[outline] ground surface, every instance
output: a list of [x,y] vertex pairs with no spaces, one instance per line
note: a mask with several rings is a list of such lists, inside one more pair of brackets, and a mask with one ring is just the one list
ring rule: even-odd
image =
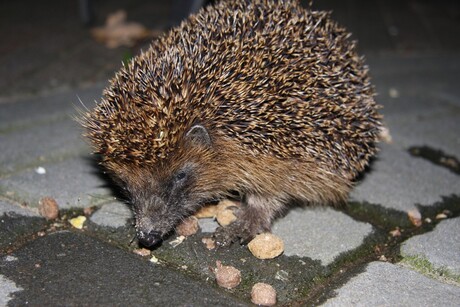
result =
[[[401,305],[456,306],[460,300],[460,91],[457,78],[460,73],[460,5],[454,1],[431,2],[427,1],[316,1],[315,6],[322,9],[333,9],[335,18],[352,31],[367,59],[393,142],[381,145],[381,151],[352,193],[348,205],[340,209],[320,208],[294,209],[274,224],[273,232],[283,238],[286,246],[284,254],[274,260],[258,260],[244,247],[236,245],[227,250],[207,250],[200,239],[210,236],[216,225],[212,219],[200,220],[201,232],[178,245],[172,246],[173,236],[152,252],[158,262],[131,253],[137,246],[133,239],[132,216],[128,207],[116,197],[116,190],[97,167],[80,135],[81,131],[72,118],[80,100],[89,106],[99,98],[106,81],[125,58],[136,53],[144,44],[110,50],[92,40],[86,27],[79,22],[78,9],[73,2],[48,1],[46,5],[33,1],[21,2],[7,1],[0,3],[0,149],[0,305],[17,306],[26,305],[249,305],[250,288],[257,282],[266,282],[276,287],[279,304],[343,306]],[[107,13],[124,7],[129,17],[152,28],[165,29],[170,25],[171,8],[160,1],[120,1],[93,1],[94,24],[101,24]],[[217,287],[211,269],[217,260],[242,270],[242,283],[232,291]],[[54,197],[61,209],[60,219],[47,222],[37,214],[38,201],[45,196]],[[70,226],[68,219],[82,214],[86,207],[94,208],[81,231]],[[408,219],[408,211],[420,211],[422,225],[417,227]]]

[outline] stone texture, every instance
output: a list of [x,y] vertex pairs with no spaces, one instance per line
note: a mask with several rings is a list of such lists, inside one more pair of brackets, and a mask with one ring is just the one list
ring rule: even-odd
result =
[[378,262],[372,262],[367,266],[365,271],[352,278],[344,285],[334,292],[335,296],[327,300],[322,306],[457,306],[460,299],[460,288],[449,284],[445,284],[422,275],[418,273],[399,266],[388,263]]
[[102,85],[98,85],[85,89],[74,89],[55,93],[16,100],[12,98],[2,104],[2,111],[0,114],[0,132],[26,129],[34,125],[46,124],[47,122],[54,121],[58,119],[66,119],[71,122],[73,117],[76,113],[76,109],[84,109],[85,106],[89,108],[94,106],[94,100],[99,100],[102,93]]
[[34,169],[29,169],[4,179],[0,183],[0,193],[14,199],[19,202],[25,202],[32,207],[37,207],[40,198],[46,196],[54,198],[57,202],[60,208],[83,207],[100,204],[109,201],[113,198],[111,189],[108,185],[108,181],[103,178],[95,163],[89,158],[79,158],[66,160],[55,163],[42,165],[46,170],[46,174],[37,174]]
[[17,286],[15,283],[4,276],[0,275],[0,306],[6,306],[8,302],[12,299],[11,295],[15,292],[23,290],[22,288]]
[[285,249],[284,254],[288,256],[310,257],[315,260],[320,260],[323,265],[328,265],[332,263],[336,257],[342,253],[350,251],[360,246],[365,238],[372,233],[373,228],[370,224],[359,222],[342,213],[329,208],[309,208],[303,209],[299,208],[290,211],[286,216],[277,220],[273,225],[272,232],[280,237],[284,241]]
[[[458,113],[460,106],[460,93],[456,76],[460,73],[460,63],[457,55],[451,54],[414,56],[388,55],[384,57],[380,56],[369,56],[371,71],[378,93],[377,100],[384,105],[383,114],[392,134],[394,144],[403,148],[426,145],[436,149],[440,149],[449,154],[454,155],[460,151],[460,134],[451,132],[459,130]],[[390,97],[390,89],[397,92],[397,97]]]
[[113,246],[78,233],[66,232],[58,232],[37,239],[23,246],[12,254],[18,260],[3,263],[0,269],[0,273],[24,290],[12,294],[12,300],[8,303],[14,306],[22,306],[27,304],[33,306],[53,306],[57,305],[76,306],[183,306],[239,306],[243,304],[226,292],[161,264],[154,264],[132,253],[128,253]]
[[418,204],[426,206],[432,205],[438,202],[442,201],[442,196],[447,196],[460,192],[460,176],[457,176],[445,168],[437,166],[427,160],[412,157],[406,152],[394,145],[382,144],[382,148],[376,160],[371,166],[371,170],[365,174],[364,180],[358,184],[353,190],[350,195],[351,199],[356,201],[382,205],[384,207],[399,210],[404,212],[414,207]]
[[24,130],[20,130],[12,131],[6,135],[0,134],[0,141],[2,145],[2,155],[0,155],[0,175],[4,175],[29,167],[41,166],[47,162],[68,156],[74,156],[81,153],[90,151],[84,142],[81,136],[81,130],[77,123],[68,118],[54,120],[41,123]]
[[104,205],[91,216],[90,220],[95,223],[101,226],[116,228],[125,226],[129,219],[131,219],[133,216],[131,209],[129,208],[127,204],[120,202],[112,202]]
[[401,253],[404,257],[409,256],[415,256],[425,258],[436,268],[443,268],[455,274],[460,275],[460,217],[445,220],[438,224],[435,229],[431,232],[416,236],[409,239],[401,246]]
[[212,218],[201,218],[203,219],[198,219],[199,227],[200,225],[201,232],[206,233],[213,233],[219,226],[217,222]]
[[5,200],[0,199],[0,216],[7,214],[8,215],[14,214],[22,216],[39,216],[38,212],[34,212],[36,211],[29,209],[31,208],[27,208],[17,205],[19,204],[14,204]]

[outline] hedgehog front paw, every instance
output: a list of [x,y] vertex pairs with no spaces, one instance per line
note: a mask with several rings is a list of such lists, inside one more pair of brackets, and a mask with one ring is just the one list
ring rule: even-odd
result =
[[213,236],[213,237],[217,246],[220,247],[227,247],[231,245],[233,243],[238,241],[238,235],[233,231],[232,227],[229,226],[225,227],[218,227]]
[[214,236],[215,241],[218,246],[223,247],[229,246],[233,243],[238,242],[244,245],[250,242],[255,236],[263,231],[258,227],[251,227],[251,224],[246,223],[240,220],[238,220],[225,227],[220,227],[215,231]]

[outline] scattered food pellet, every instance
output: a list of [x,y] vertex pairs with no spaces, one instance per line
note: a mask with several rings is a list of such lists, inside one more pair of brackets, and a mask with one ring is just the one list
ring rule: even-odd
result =
[[145,256],[149,256],[151,253],[152,252],[148,249],[144,248],[137,248],[139,249],[134,249],[133,252],[138,255],[145,257]]
[[284,250],[284,242],[277,236],[270,233],[264,233],[256,236],[248,245],[249,249],[254,256],[260,259],[271,259],[276,257],[282,254]]
[[187,237],[197,233],[199,229],[198,220],[195,216],[191,216],[181,221],[183,222],[176,227],[176,231],[178,235]]
[[388,260],[385,255],[381,255],[379,258],[380,261],[387,262]]
[[40,231],[36,234],[40,237],[42,237],[46,235],[45,231]]
[[83,212],[85,216],[89,216],[94,212],[94,208],[92,207],[85,207],[83,210]]
[[223,266],[220,261],[216,261],[216,266],[217,266],[214,270],[214,272],[216,279],[218,285],[225,288],[230,289],[234,288],[240,284],[241,280],[241,274],[239,270],[232,266]]
[[223,209],[225,210],[219,211],[217,212],[216,219],[220,226],[226,226],[230,224],[236,220],[237,218],[234,214],[232,210],[228,209]]
[[170,242],[168,243],[174,248],[179,245],[184,241],[186,237],[184,236],[178,236],[177,238]]
[[54,199],[50,197],[44,197],[39,200],[39,204],[38,211],[39,209],[39,214],[44,217],[48,220],[52,220],[56,219],[59,215],[59,207],[55,199]]
[[202,238],[202,243],[204,243],[207,249],[210,250],[214,249],[216,246],[214,239],[206,237]]
[[430,223],[433,221],[429,218],[425,218],[425,222],[429,224]]
[[416,209],[412,209],[407,212],[408,213],[408,217],[411,222],[414,226],[418,227],[422,225],[422,217],[420,212]]
[[447,210],[443,210],[442,213],[437,214],[436,217],[437,220],[445,219],[451,216],[452,214],[452,212],[451,211],[446,209]]
[[251,300],[254,304],[268,306],[272,306],[276,304],[276,295],[277,297],[276,291],[271,285],[264,283],[256,283],[253,287],[251,293]]
[[447,217],[447,215],[443,213],[440,213],[436,215],[436,220],[446,219]]
[[217,205],[206,205],[199,209],[194,215],[195,217],[199,219],[204,218],[213,218],[216,216],[217,210]]
[[70,219],[69,222],[72,226],[78,229],[82,229],[83,227],[84,222],[86,221],[86,217],[84,216],[78,216],[78,217]]
[[399,228],[398,227],[394,230],[390,231],[390,235],[393,237],[397,237],[401,236],[401,233]]

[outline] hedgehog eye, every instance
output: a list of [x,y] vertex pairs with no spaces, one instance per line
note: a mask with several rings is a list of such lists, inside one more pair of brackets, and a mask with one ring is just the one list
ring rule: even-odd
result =
[[186,172],[184,171],[180,171],[176,174],[175,179],[176,181],[180,181],[184,180],[186,176]]

